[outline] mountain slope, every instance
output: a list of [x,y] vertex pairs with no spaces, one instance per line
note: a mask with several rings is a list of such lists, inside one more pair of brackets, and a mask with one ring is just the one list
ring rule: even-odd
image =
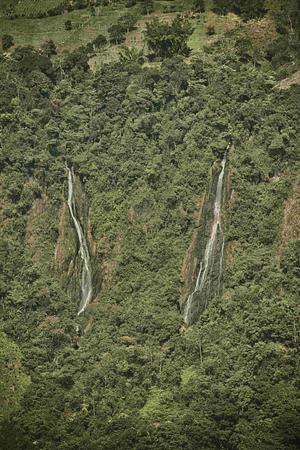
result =
[[[284,91],[276,90],[277,75],[267,58],[247,60],[230,35],[188,61],[178,56],[149,67],[123,62],[108,64],[95,74],[79,59],[62,71],[50,59],[27,49],[1,61],[0,83],[5,93],[1,98],[1,251],[4,257],[1,278],[1,325],[6,334],[19,345],[23,356],[23,369],[32,379],[20,406],[2,426],[0,445],[7,449],[142,449],[296,449],[299,436],[298,418],[299,272],[299,219],[288,211],[297,209],[297,188],[299,168],[299,85]],[[194,234],[200,199],[208,194],[213,174],[230,143],[222,217],[226,242],[225,253],[224,294],[214,298],[196,324],[184,328],[181,295],[185,280],[180,273]],[[94,283],[94,298],[84,315],[77,317],[81,263],[76,236],[67,208],[67,181],[66,160],[77,176],[77,209],[89,241]]]

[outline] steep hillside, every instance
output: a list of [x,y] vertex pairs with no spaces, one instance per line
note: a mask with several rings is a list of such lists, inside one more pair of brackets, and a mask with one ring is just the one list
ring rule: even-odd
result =
[[[221,30],[197,53],[155,59],[145,64],[146,55],[131,50],[93,72],[87,63],[91,55],[86,47],[59,58],[24,47],[0,57],[0,83],[3,94],[0,101],[1,146],[0,165],[1,337],[3,344],[0,401],[5,412],[0,420],[0,447],[9,450],[117,450],[205,450],[226,449],[297,450],[299,439],[299,269],[300,265],[299,210],[299,131],[300,85],[291,83],[288,89],[277,89],[281,79],[288,77],[290,61],[279,66],[273,50],[281,47],[284,34],[264,47],[242,34],[254,25],[248,22],[237,29]],[[216,236],[222,237],[210,262],[212,285],[207,285],[205,305],[192,321],[184,323],[185,305],[196,284],[214,224]],[[93,282],[92,301],[80,312],[83,259],[79,235],[72,212],[76,217],[87,242]],[[74,209],[70,208],[70,168],[73,172]],[[289,59],[298,64],[290,35]]]

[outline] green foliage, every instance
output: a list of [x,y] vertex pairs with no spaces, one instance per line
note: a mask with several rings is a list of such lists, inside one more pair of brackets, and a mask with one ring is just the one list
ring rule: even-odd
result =
[[38,0],[25,0],[15,1],[5,0],[1,2],[0,11],[5,16],[11,19],[14,19],[18,17],[36,18],[40,18],[44,17],[48,15],[54,15],[63,13],[66,6],[67,2],[66,0],[49,0],[46,2]]
[[150,50],[154,52],[158,56],[164,58],[170,57],[174,55],[188,55],[189,51],[187,44],[188,37],[192,34],[192,26],[188,20],[178,15],[172,22],[171,25],[165,22],[161,22],[156,19],[146,24],[145,39]]
[[[116,24],[119,17],[127,11],[122,3],[110,3],[105,5],[100,3],[96,8],[96,13],[94,17],[90,15],[89,10],[81,9],[74,9],[67,14],[57,13],[60,15],[50,16],[46,15],[41,21],[33,18],[19,18],[12,20],[0,16],[0,27],[3,34],[9,34],[13,35],[16,46],[31,45],[37,49],[41,47],[45,40],[52,39],[57,47],[58,53],[62,54],[66,49],[70,51],[90,42],[100,34],[102,34],[107,37],[107,30],[112,24]],[[71,31],[65,30],[64,21],[71,20],[73,27]],[[43,5],[47,6],[52,0],[45,2],[41,0],[34,0]],[[62,12],[66,12],[64,7]],[[0,2],[0,10],[2,3]],[[76,5],[73,1],[72,5]],[[33,5],[32,1],[29,2]]]
[[214,0],[214,9],[217,13],[222,14],[227,14],[228,12],[232,12],[236,14],[240,15],[245,19],[252,19],[257,17],[261,17],[266,12],[265,5],[265,0],[234,0],[229,2],[225,0]]
[[[50,16],[63,15],[66,10],[69,12],[76,10],[84,10],[89,7],[92,8],[99,6],[106,6],[109,2],[106,0],[46,0],[48,1],[40,0],[21,0],[17,1],[13,0],[2,0],[0,7],[0,14],[10,19],[14,19],[22,17],[27,18],[44,18]],[[114,4],[122,2],[114,0]]]
[[278,31],[284,33],[291,31],[291,32],[295,31],[299,38],[300,29],[299,6],[297,0],[290,0],[286,1],[280,0],[266,0],[265,6],[268,11],[274,19],[276,23]]
[[136,5],[137,1],[138,0],[127,0],[126,3],[126,7],[129,8],[130,8]]
[[122,65],[136,65],[134,64],[142,65],[144,61],[143,53],[142,51],[135,48],[131,48],[124,46],[121,50],[119,54],[120,61]]
[[48,57],[50,57],[56,55],[57,51],[56,52],[56,47],[53,41],[54,40],[47,40],[42,44],[41,48],[44,54]]
[[0,404],[1,408],[0,421],[7,418],[20,406],[20,402],[30,382],[29,377],[21,370],[21,353],[17,345],[10,341],[2,331],[0,335]]
[[[15,373],[19,387],[7,420],[1,424],[0,447],[10,450],[49,449],[161,450],[255,449],[297,450],[299,438],[297,393],[299,330],[299,241],[281,242],[284,210],[299,172],[299,87],[277,91],[276,73],[263,53],[254,65],[251,55],[242,59],[233,36],[224,38],[189,60],[179,55],[143,68],[138,51],[122,47],[119,60],[91,74],[88,63],[89,49],[85,47],[52,60],[30,48],[17,49],[11,58],[0,57],[1,178],[0,270],[1,321],[6,335],[3,347],[19,362],[20,354],[12,342],[17,342],[32,383],[25,392],[21,368],[14,372],[5,369],[1,381]],[[182,265],[195,228],[194,214],[210,185],[210,170],[230,141],[222,217],[226,242],[225,252],[224,295],[213,300],[197,324],[183,329],[179,300],[182,284]],[[67,194],[66,159],[73,165],[78,181],[78,213],[86,227],[91,250],[96,298],[83,316],[77,316],[78,296],[81,261],[66,203]]]
[[150,14],[154,9],[154,1],[152,0],[140,0],[141,8],[142,15],[143,14]]
[[125,14],[118,19],[118,25],[127,32],[132,31],[137,20],[136,16],[130,13],[126,13],[128,14]]
[[108,29],[109,37],[110,37],[110,41],[115,44],[118,44],[125,40],[125,31],[122,25],[118,24],[113,24],[115,25],[111,25]]
[[205,11],[205,4],[204,0],[194,0],[193,6],[193,10],[197,11],[195,12],[204,13]]
[[100,34],[101,35],[99,35],[93,40],[92,44],[95,45],[96,48],[100,48],[106,45],[107,44],[107,40],[106,37]]
[[14,40],[12,36],[8,34],[6,34],[2,36],[2,48],[4,51],[8,49],[14,45]]
[[33,73],[38,74],[38,73],[43,74],[49,79],[53,81],[55,78],[55,74],[53,66],[51,60],[44,54],[40,54],[32,47],[17,47],[14,52],[12,56],[17,63],[18,70],[26,76]]
[[281,266],[284,272],[287,273],[291,282],[297,284],[297,280],[299,279],[300,261],[300,240],[291,241],[285,249],[282,258],[281,262]]
[[108,28],[108,32],[110,37],[110,41],[115,44],[118,44],[125,40],[125,33],[133,30],[135,24],[137,20],[137,18],[134,14],[128,13],[125,14],[119,18],[117,24],[113,24],[112,26]]
[[67,20],[66,22],[65,20],[64,26],[65,24],[65,29],[68,31],[72,30],[73,27],[72,24],[71,20]]

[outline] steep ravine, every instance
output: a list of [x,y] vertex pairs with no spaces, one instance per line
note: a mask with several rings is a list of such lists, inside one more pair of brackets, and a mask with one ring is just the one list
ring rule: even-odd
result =
[[79,315],[85,311],[91,300],[93,295],[92,272],[91,261],[90,254],[86,237],[85,233],[81,225],[79,218],[77,214],[76,205],[75,195],[74,191],[75,179],[73,169],[66,166],[68,173],[68,205],[70,213],[76,232],[79,244],[79,252],[83,263],[81,271],[81,299],[79,307],[78,314]]
[[184,311],[184,321],[186,325],[190,325],[196,321],[207,306],[209,301],[221,292],[222,288],[223,265],[225,238],[222,222],[221,212],[223,201],[224,182],[228,155],[227,150],[224,155],[217,171],[213,168],[212,175],[212,180],[208,195],[204,203],[199,229],[194,234],[185,263],[186,269],[186,279],[189,283],[189,287],[184,289],[189,295],[185,300]]

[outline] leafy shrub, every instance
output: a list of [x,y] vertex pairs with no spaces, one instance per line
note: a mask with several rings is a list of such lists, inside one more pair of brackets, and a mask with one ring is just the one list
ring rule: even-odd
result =
[[6,34],[2,36],[2,47],[4,51],[8,49],[14,45],[14,40],[12,36],[8,34]]

